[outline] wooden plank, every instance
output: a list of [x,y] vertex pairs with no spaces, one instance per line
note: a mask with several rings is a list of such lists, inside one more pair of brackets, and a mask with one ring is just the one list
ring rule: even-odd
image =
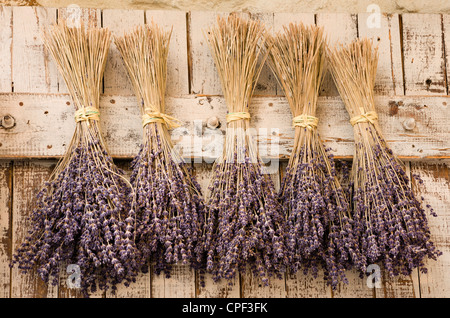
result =
[[167,73],[166,95],[173,96],[180,96],[184,94],[189,94],[189,79],[188,60],[187,27],[187,13],[183,11],[148,10],[145,12],[146,16],[146,23],[150,23],[152,20],[159,25],[159,26],[168,30],[173,27],[169,48],[169,51],[167,65]]
[[12,7],[0,6],[0,44],[1,42],[0,51],[0,68],[2,71],[0,74],[0,92],[12,92],[12,30]]
[[418,173],[424,182],[423,186],[419,187],[419,195],[423,196],[425,200],[425,204],[430,204],[437,214],[437,217],[428,216],[428,221],[432,240],[438,249],[444,253],[436,261],[428,260],[425,263],[428,270],[427,274],[420,273],[420,294],[422,298],[445,298],[450,296],[450,277],[448,274],[450,270],[450,246],[449,242],[450,224],[450,186],[449,161],[440,163],[439,162],[429,163],[420,162],[411,164],[412,173]]
[[[134,92],[121,56],[112,40],[107,59],[104,75],[104,94],[134,95]],[[103,9],[103,27],[109,29],[114,36],[123,36],[124,34],[134,30],[137,25],[143,24],[145,19],[143,10],[130,10],[108,9]]]
[[[221,95],[222,91],[220,80],[207,40],[204,35],[206,31],[217,23],[217,16],[228,16],[230,13],[207,11],[191,11],[188,20],[189,44],[190,50],[189,50],[191,65],[191,93],[196,94]],[[241,13],[243,17],[248,17],[248,13]]]
[[[15,118],[16,126],[8,130],[0,129],[0,158],[35,157],[49,157],[62,156],[74,130],[73,110],[69,95],[19,94],[0,94],[0,103],[4,112],[10,114]],[[385,137],[394,152],[404,159],[435,158],[440,157],[445,158],[450,156],[449,134],[448,125],[450,114],[448,106],[450,102],[449,97],[415,96],[376,96],[375,100],[379,114],[379,121]],[[183,126],[172,131],[172,139],[184,157],[188,159],[194,156],[205,159],[209,154],[201,148],[208,149],[212,135],[200,126],[210,117],[217,116],[222,124],[216,131],[216,143],[224,140],[226,107],[223,97],[212,96],[167,97],[167,112],[183,121]],[[110,153],[115,157],[133,158],[136,154],[142,137],[142,131],[137,102],[134,96],[125,97],[117,96],[102,96],[100,101],[101,125]],[[288,158],[292,147],[293,134],[289,107],[284,97],[255,97],[250,106],[252,116],[251,125],[255,128],[259,141],[271,151],[273,139],[275,145],[278,139],[279,154],[269,152],[269,157]],[[334,155],[349,158],[353,155],[354,143],[352,126],[348,123],[349,117],[339,97],[321,97],[318,104],[319,132],[326,145],[331,147]],[[408,119],[414,119],[415,128],[407,131],[402,124]]]
[[[76,27],[83,23],[88,26],[97,27],[101,27],[101,10],[92,8],[59,8],[57,14],[58,12],[58,22],[64,20],[66,21],[69,26]],[[68,93],[67,87],[60,72],[58,72],[58,93]]]
[[273,277],[269,278],[269,286],[264,286],[261,282],[260,278],[256,276],[248,269],[246,273],[240,275],[241,295],[242,298],[286,298],[287,294],[286,285],[286,279],[285,275],[280,279]]
[[[197,272],[196,289],[196,296],[199,298],[236,298],[240,297],[240,290],[239,279],[235,278],[232,282],[232,286],[229,286],[226,281],[214,282],[211,274],[207,273],[203,275],[204,277],[204,287],[200,283],[200,276]],[[202,193],[205,197],[210,180],[212,172],[212,164],[200,163],[198,164],[193,164],[195,177],[201,188]]]
[[440,14],[402,14],[403,34],[403,47],[404,65],[405,87],[406,95],[446,95],[446,86],[444,53],[442,33],[442,23]]
[[152,269],[151,282],[151,298],[195,298],[195,272],[187,265],[173,265],[171,273],[170,278],[166,278],[164,274],[156,275]]
[[358,28],[359,38],[368,38],[372,39],[374,44],[378,46],[379,57],[376,81],[375,84],[375,93],[385,95],[402,95],[404,91],[403,88],[402,65],[401,47],[400,36],[399,18],[398,14],[388,15],[383,13],[380,17],[380,27],[369,27],[367,23],[368,18],[373,13],[360,13],[358,16]]
[[358,271],[354,270],[346,271],[346,276],[348,280],[348,284],[339,283],[336,290],[332,290],[331,293],[333,298],[375,298],[376,293],[375,288],[369,288],[367,282],[367,277],[360,278]]
[[[37,161],[33,162],[27,161],[15,161],[13,171],[13,202],[12,209],[13,213],[12,222],[12,242],[13,254],[23,241],[31,224],[27,217],[31,214],[37,193],[39,192],[43,184],[48,178],[54,166],[55,161]],[[22,274],[16,266],[11,270],[11,298],[50,298],[57,297],[57,286],[47,285],[41,280],[35,270]]]
[[[345,45],[357,38],[357,16],[353,14],[343,13],[318,13],[316,16],[316,24],[319,26],[323,26],[326,37],[327,36],[329,45],[332,46],[336,45],[340,43]],[[326,72],[320,93],[321,96],[337,96],[339,95],[330,72]]]
[[13,9],[13,40],[12,67],[12,76],[14,84],[14,92],[30,92],[53,93],[58,92],[58,75],[57,67],[51,57],[49,52],[45,49],[41,35],[41,28],[56,22],[56,9],[52,8],[34,7],[21,7],[15,6]]
[[449,95],[450,93],[450,14],[443,14],[442,16],[442,20],[444,43],[445,60],[446,66],[446,71],[447,79],[446,77],[447,89],[447,95]]
[[10,298],[10,287],[11,271],[9,265],[11,259],[12,239],[12,232],[10,227],[10,223],[12,215],[12,162],[6,161],[0,161],[0,298]]

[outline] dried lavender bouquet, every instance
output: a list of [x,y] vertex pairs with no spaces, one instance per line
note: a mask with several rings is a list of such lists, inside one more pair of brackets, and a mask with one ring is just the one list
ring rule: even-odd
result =
[[139,27],[134,31],[114,41],[121,54],[140,106],[144,129],[143,140],[139,153],[132,162],[131,182],[136,191],[132,201],[132,211],[136,219],[136,242],[143,258],[143,271],[148,268],[150,259],[155,262],[155,270],[158,275],[163,270],[168,278],[172,265],[176,263],[189,264],[195,268],[200,268],[203,254],[203,245],[201,241],[205,207],[200,188],[188,165],[174,148],[168,130],[179,126],[178,121],[165,113],[165,95],[167,72],[167,60],[171,31],[164,31],[154,23]]
[[99,288],[105,290],[111,287],[114,293],[117,284],[123,281],[127,284],[134,281],[137,271],[134,260],[136,250],[131,238],[134,226],[133,219],[127,215],[129,209],[128,196],[131,186],[108,154],[100,129],[98,108],[102,77],[109,47],[110,32],[106,29],[89,28],[82,25],[78,28],[70,28],[63,22],[47,28],[44,32],[44,43],[55,60],[66,84],[76,109],[75,115],[76,125],[75,132],[65,154],[38,195],[36,205],[30,217],[32,228],[14,256],[13,263],[17,263],[19,268],[25,271],[36,268],[40,277],[46,282],[53,276],[52,284],[57,284],[61,268],[65,272],[67,264],[75,264],[79,266],[81,274],[80,287],[85,296]]
[[321,27],[292,24],[283,27],[283,31],[269,37],[266,46],[270,49],[269,64],[284,91],[294,117],[293,124],[295,130],[294,145],[280,189],[279,197],[286,220],[286,246],[289,259],[289,269],[294,273],[302,268],[305,274],[310,271],[316,276],[319,268],[323,266],[326,280],[334,289],[340,280],[347,282],[344,271],[353,266],[362,267],[364,263],[359,251],[358,240],[353,233],[353,221],[348,200],[338,180],[332,154],[324,147],[317,130],[318,119],[316,115],[317,101],[326,66],[326,41]]
[[213,173],[207,195],[208,215],[205,227],[205,241],[207,253],[207,270],[211,272],[214,280],[226,279],[230,282],[239,272],[243,273],[248,265],[256,277],[260,278],[264,284],[268,284],[268,278],[274,274],[279,275],[284,269],[285,255],[283,237],[283,218],[274,187],[269,175],[264,173],[262,162],[258,154],[255,142],[250,133],[248,106],[262,65],[257,66],[257,61],[263,49],[266,34],[262,22],[243,19],[231,14],[228,18],[217,17],[217,24],[208,30],[207,37],[220,78],[228,110],[226,137],[222,156],[217,159],[213,166]]
[[[361,248],[369,263],[382,263],[390,276],[409,275],[415,267],[426,272],[424,261],[427,257],[434,260],[441,254],[431,241],[426,212],[422,205],[422,199],[416,197],[412,188],[403,163],[396,157],[386,143],[379,126],[374,100],[374,87],[378,57],[378,52],[369,39],[354,40],[350,45],[332,48],[329,53],[333,78],[350,116],[350,121],[353,126],[355,139],[355,149],[351,174],[353,190],[353,212],[355,223],[355,230],[361,238]],[[431,215],[437,216],[429,206]]]

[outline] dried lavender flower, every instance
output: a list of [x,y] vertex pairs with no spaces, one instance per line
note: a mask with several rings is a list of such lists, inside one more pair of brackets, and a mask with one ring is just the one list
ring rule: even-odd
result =
[[403,163],[395,156],[383,137],[378,121],[374,100],[374,88],[378,56],[377,50],[369,39],[354,40],[347,46],[341,46],[330,50],[331,71],[340,95],[351,118],[350,121],[353,126],[355,138],[355,150],[352,171],[353,203],[353,212],[355,223],[355,231],[360,237],[361,248],[369,263],[381,262],[390,276],[409,275],[415,267],[426,272],[424,261],[427,258],[435,260],[441,253],[433,244],[425,210],[420,200],[415,195]]
[[115,43],[122,56],[140,105],[144,129],[143,143],[138,154],[132,162],[131,182],[135,190],[132,200],[132,206],[136,221],[136,243],[142,258],[141,266],[145,272],[151,261],[155,262],[155,270],[158,275],[163,271],[169,278],[172,264],[189,264],[196,269],[202,267],[203,255],[203,245],[201,241],[205,209],[200,187],[188,166],[173,146],[168,129],[179,126],[176,119],[164,114],[167,71],[167,60],[171,32],[163,31],[154,22],[140,27],[121,38],[116,38]]
[[365,262],[359,250],[358,238],[353,233],[353,223],[348,199],[338,180],[332,154],[324,147],[317,130],[318,118],[315,117],[319,92],[325,70],[326,43],[322,28],[291,23],[274,36],[269,36],[266,46],[270,53],[269,64],[284,91],[294,117],[293,124],[295,131],[294,145],[280,189],[279,198],[286,220],[286,246],[288,258],[288,267],[292,273],[302,269],[304,273],[310,271],[316,276],[320,268],[324,268],[324,279],[335,289],[340,281],[347,282],[344,271],[352,267],[364,267]]
[[212,273],[214,280],[226,279],[230,283],[238,273],[244,273],[249,267],[254,276],[259,278],[263,284],[268,285],[270,275],[281,278],[281,273],[285,271],[284,224],[274,185],[269,175],[264,173],[262,161],[257,152],[256,145],[250,133],[248,106],[262,65],[256,67],[266,36],[262,22],[243,19],[231,14],[228,18],[217,17],[217,25],[208,30],[207,37],[220,78],[228,110],[226,136],[223,153],[215,162],[206,200],[209,209],[204,232],[205,249],[207,253],[206,266],[207,270]]
[[100,131],[98,107],[102,76],[109,47],[110,32],[106,29],[86,28],[83,24],[78,28],[70,28],[63,22],[44,31],[44,43],[54,58],[65,81],[75,106],[76,130],[65,154],[38,195],[35,207],[30,217],[32,227],[21,246],[17,249],[11,265],[18,264],[19,269],[25,271],[35,268],[43,281],[48,282],[53,277],[52,284],[57,284],[60,270],[69,264],[77,264],[80,268],[81,289],[84,295],[88,296],[90,291],[111,289],[115,292],[117,284],[123,281],[127,285],[135,280],[137,269],[135,260],[136,250],[128,235],[128,229],[135,226],[132,220],[128,217],[129,205],[130,184],[124,177],[122,171],[116,167],[108,153]]

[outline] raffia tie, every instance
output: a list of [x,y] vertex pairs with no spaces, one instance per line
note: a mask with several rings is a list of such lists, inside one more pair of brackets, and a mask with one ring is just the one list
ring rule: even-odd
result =
[[233,113],[229,113],[226,115],[226,119],[227,123],[234,121],[245,119],[250,119],[250,113],[246,112],[231,112]]
[[86,107],[83,107],[76,111],[75,114],[75,119],[76,123],[84,121],[93,120],[99,121],[99,117],[100,113],[98,109],[94,107],[90,106]]
[[378,120],[378,116],[376,112],[375,111],[371,111],[364,113],[362,107],[361,110],[362,114],[351,118],[350,121],[350,123],[354,126],[355,124],[369,122],[373,124]]
[[181,126],[181,121],[177,119],[174,117],[162,113],[158,111],[154,111],[150,108],[145,108],[144,113],[142,117],[142,123],[143,127],[150,123],[159,123],[164,124],[166,125],[168,129],[173,129]]
[[312,128],[317,128],[318,123],[319,119],[316,117],[305,114],[302,114],[293,118],[293,127],[301,127],[306,128],[310,130],[314,129]]

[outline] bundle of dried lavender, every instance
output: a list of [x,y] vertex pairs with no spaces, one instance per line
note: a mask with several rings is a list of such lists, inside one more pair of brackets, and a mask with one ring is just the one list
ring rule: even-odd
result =
[[224,278],[231,281],[239,271],[244,273],[248,264],[255,276],[260,278],[264,284],[268,284],[268,277],[284,271],[285,252],[283,239],[284,235],[283,219],[277,199],[277,195],[269,175],[264,173],[262,161],[258,155],[255,142],[250,134],[248,106],[262,65],[257,66],[258,57],[262,51],[266,35],[263,25],[257,21],[250,21],[231,15],[227,18],[218,17],[217,24],[207,31],[207,37],[218,71],[228,109],[226,137],[222,156],[217,159],[213,167],[213,174],[207,195],[208,215],[205,227],[205,241],[207,253],[207,270],[212,272],[214,280]]
[[319,267],[323,267],[326,281],[335,288],[341,279],[346,283],[345,270],[354,265],[358,267],[363,266],[364,262],[359,252],[358,240],[353,234],[353,223],[347,198],[337,178],[333,157],[321,142],[317,129],[318,118],[315,117],[320,86],[322,82],[325,68],[325,52],[326,44],[322,28],[291,23],[288,27],[284,26],[283,31],[269,37],[266,46],[270,49],[270,65],[284,91],[293,114],[293,125],[295,129],[294,147],[281,186],[279,197],[287,221],[286,236],[286,243],[289,260],[289,268],[293,273],[302,268],[306,274],[310,269],[315,276]]
[[132,201],[132,211],[136,219],[136,244],[143,256],[143,271],[147,268],[151,259],[156,262],[155,270],[158,275],[162,270],[169,278],[171,265],[177,263],[190,264],[195,268],[201,268],[203,252],[201,240],[205,208],[200,189],[188,166],[173,146],[168,129],[178,126],[177,120],[165,114],[165,95],[167,72],[167,59],[171,32],[162,31],[156,23],[140,27],[121,38],[116,38],[115,43],[121,54],[141,107],[144,131],[143,142],[139,152],[132,164],[131,182],[136,192]]
[[45,30],[44,43],[54,58],[64,79],[75,106],[76,129],[66,153],[53,172],[45,186],[38,194],[36,206],[30,217],[32,225],[24,242],[17,250],[13,260],[24,271],[36,268],[40,277],[46,282],[53,276],[52,284],[57,284],[60,270],[64,265],[73,264],[79,265],[81,274],[81,288],[86,297],[98,287],[104,291],[111,286],[114,293],[117,283],[123,281],[127,284],[135,280],[137,270],[135,257],[136,251],[132,238],[134,223],[133,217],[127,215],[129,209],[128,196],[131,190],[131,186],[108,154],[99,126],[99,98],[102,78],[109,46],[110,32],[105,29],[86,28],[83,24],[78,28],[69,28],[62,22]]
[[[368,39],[354,41],[347,46],[336,47],[330,51],[331,71],[339,92],[351,117],[350,121],[354,128],[355,148],[352,171],[353,191],[353,212],[355,223],[355,231],[360,235],[362,251],[366,256],[369,263],[382,262],[390,276],[409,275],[415,267],[426,272],[424,261],[427,257],[434,260],[441,254],[431,241],[426,212],[410,185],[403,163],[396,157],[386,143],[378,123],[374,100],[374,87],[378,57],[377,50]],[[436,216],[431,208],[431,215]]]

